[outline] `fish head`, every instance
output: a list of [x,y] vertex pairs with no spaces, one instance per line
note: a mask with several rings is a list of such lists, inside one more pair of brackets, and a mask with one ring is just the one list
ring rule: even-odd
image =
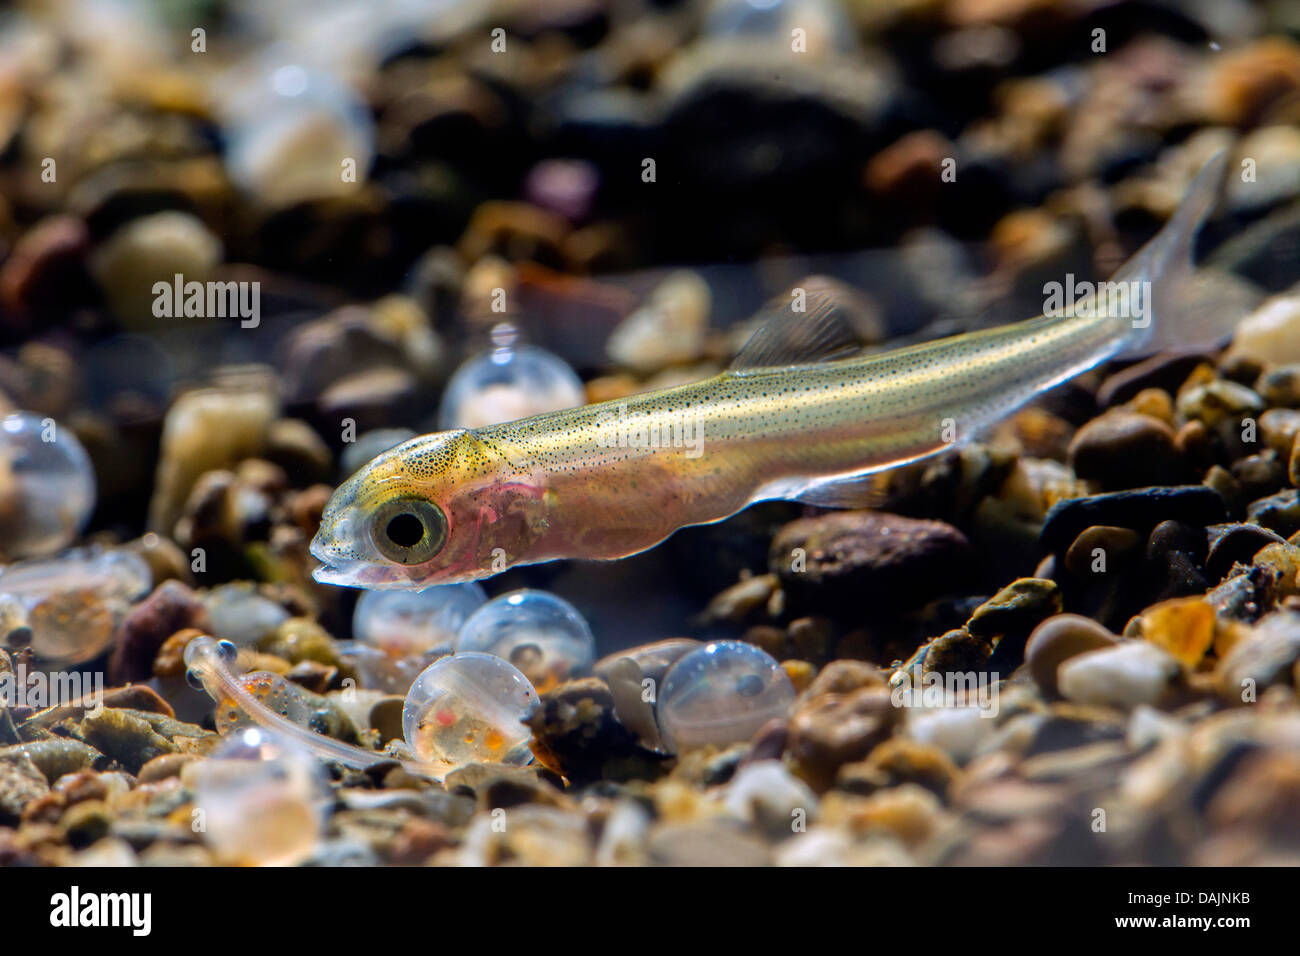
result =
[[527,481],[514,476],[489,446],[470,431],[459,429],[413,439],[380,455],[344,482],[333,494],[322,513],[321,524],[309,550],[322,563],[312,574],[318,582],[371,589],[421,589],[438,584],[464,582],[489,576],[504,568],[492,558],[498,549],[513,556],[526,546],[527,529],[537,525],[536,520],[519,520],[530,500],[540,503],[542,494]]

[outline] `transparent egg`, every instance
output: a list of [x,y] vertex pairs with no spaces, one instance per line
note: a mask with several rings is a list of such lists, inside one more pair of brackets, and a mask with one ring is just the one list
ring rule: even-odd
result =
[[457,652],[482,652],[502,658],[524,673],[539,692],[545,692],[557,684],[589,669],[595,657],[595,641],[589,626],[581,614],[568,602],[545,591],[522,589],[502,595],[486,603],[465,621],[456,640]]
[[181,778],[195,796],[192,827],[223,864],[277,866],[297,864],[311,855],[320,837],[323,823],[323,783],[316,761],[294,744],[260,728],[249,728],[224,741],[210,759],[187,764]]
[[459,653],[440,659],[424,670],[409,691],[403,711],[403,734],[419,760],[433,764],[458,765],[487,762],[521,765],[531,762],[530,731],[522,722],[539,697],[523,673],[497,656],[479,653]]
[[342,641],[337,644],[338,655],[351,668],[359,687],[363,689],[404,696],[423,669],[440,655],[435,653],[403,658],[394,657],[371,645],[356,641]]
[[379,648],[394,657],[403,658],[421,655],[433,651],[450,651],[463,624],[488,599],[481,585],[471,582],[430,587],[422,591],[366,591],[357,603],[353,620],[354,639]]
[[95,477],[89,457],[71,429],[58,425],[53,419],[28,412],[12,412],[0,420],[0,552],[11,559],[51,554],[68,545],[83,529],[93,511],[96,493]]
[[358,182],[364,181],[375,151],[375,127],[370,111],[348,86],[325,71],[291,63],[280,63],[254,75],[253,79],[222,100],[226,167],[234,183],[271,206],[337,195],[355,189]]
[[796,696],[793,684],[775,659],[753,645],[740,641],[719,641],[710,643],[679,658],[667,672],[658,696],[658,719],[667,744],[676,751],[712,744],[721,745],[746,741],[770,719],[783,716]]
[[507,326],[494,330],[495,348],[465,362],[453,375],[446,386],[438,412],[437,427],[441,429],[482,427],[585,404],[585,392],[581,380],[569,365],[556,355],[537,347],[514,345],[514,332]]
[[203,598],[209,615],[211,633],[218,638],[230,641],[241,647],[251,646],[274,631],[291,616],[281,605],[257,592],[253,585],[246,583],[230,583],[215,588]]
[[719,39],[735,39],[760,42],[782,50],[818,58],[835,53],[852,53],[859,49],[855,28],[839,4],[833,0],[718,0],[709,11],[703,29],[703,35]]
[[132,603],[150,591],[153,576],[147,563],[137,554],[124,550],[104,551],[86,549],[67,552],[59,557],[15,563],[0,571],[0,601],[8,640],[17,632],[43,663],[53,666],[72,666],[92,659],[107,649]]
[[346,445],[340,456],[340,469],[342,477],[349,477],[380,454],[416,436],[416,431],[404,428],[387,428],[372,430],[361,434],[356,441]]

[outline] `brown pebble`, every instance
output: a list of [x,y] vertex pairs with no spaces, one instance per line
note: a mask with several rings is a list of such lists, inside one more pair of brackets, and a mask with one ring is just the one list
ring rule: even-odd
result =
[[148,761],[141,767],[138,777],[140,783],[154,783],[172,777],[178,777],[182,769],[185,765],[201,758],[197,754],[182,752],[161,755]]
[[1092,575],[1114,571],[1122,566],[1126,559],[1138,553],[1143,543],[1141,538],[1134,530],[1115,526],[1094,526],[1082,531],[1067,550],[1064,561],[1066,570],[1075,577],[1086,579]]
[[1082,653],[1117,644],[1117,637],[1092,619],[1080,615],[1066,613],[1056,615],[1042,622],[1032,633],[1026,645],[1026,663],[1035,682],[1048,694],[1059,695],[1057,672],[1061,663]]
[[1173,429],[1165,421],[1121,408],[1109,411],[1087,423],[1076,434],[1069,447],[1069,460],[1079,478],[1096,481],[1106,492],[1157,485],[1177,484],[1185,477],[1187,470],[1177,446]]

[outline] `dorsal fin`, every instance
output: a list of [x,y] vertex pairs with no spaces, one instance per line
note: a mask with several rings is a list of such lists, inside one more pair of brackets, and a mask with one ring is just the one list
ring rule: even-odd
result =
[[805,311],[794,311],[794,301],[765,309],[756,318],[761,322],[737,355],[730,367],[732,371],[816,363],[845,357],[860,349],[860,342],[846,317],[838,296],[824,291],[810,291],[805,295]]

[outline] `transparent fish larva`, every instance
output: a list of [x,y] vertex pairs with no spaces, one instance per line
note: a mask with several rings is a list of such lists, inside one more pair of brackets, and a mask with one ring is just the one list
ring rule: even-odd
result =
[[7,640],[17,631],[39,659],[48,666],[72,666],[90,660],[107,649],[132,602],[144,596],[152,585],[152,571],[141,556],[125,550],[103,551],[84,549],[67,552],[57,557],[16,563],[0,571],[0,603]]
[[595,657],[595,641],[587,622],[577,610],[565,600],[545,591],[522,589],[502,595],[486,603],[464,622],[455,644],[457,652],[482,652],[502,658],[524,673],[539,692],[544,692],[557,684],[589,669]]
[[508,327],[494,330],[495,348],[467,361],[453,375],[446,386],[437,416],[439,430],[482,427],[576,406],[585,403],[585,393],[581,379],[563,359],[539,347],[514,344],[514,332]]
[[531,732],[522,722],[539,698],[525,675],[501,658],[483,653],[457,653],[438,660],[425,669],[410,688],[403,711],[404,736],[419,760],[427,764],[458,765],[483,762],[523,765],[533,760],[529,744]]
[[191,825],[222,863],[272,866],[293,865],[309,857],[317,845],[323,825],[322,788],[319,768],[309,753],[263,728],[246,728],[227,738],[209,758],[185,766],[181,779],[196,796]]
[[[303,695],[297,685],[279,675],[265,671],[251,671],[235,677],[252,696],[263,706],[302,727],[316,731],[321,719]],[[236,701],[226,698],[219,703],[215,712],[215,723],[218,732],[225,736],[256,725],[256,719],[245,713]]]
[[355,639],[380,649],[393,657],[406,658],[441,651],[450,651],[462,626],[487,600],[486,593],[479,584],[472,582],[431,587],[421,591],[367,591],[361,597],[354,612],[353,631]]
[[675,751],[706,745],[723,745],[747,740],[770,719],[784,715],[796,696],[793,684],[775,659],[753,645],[740,641],[718,641],[710,643],[679,658],[668,671],[658,694],[658,720],[666,742]]
[[59,425],[52,419],[21,411],[7,414],[0,421],[0,546],[9,559],[52,554],[72,542],[84,527],[94,508],[96,493],[95,477],[89,457],[71,429]]

